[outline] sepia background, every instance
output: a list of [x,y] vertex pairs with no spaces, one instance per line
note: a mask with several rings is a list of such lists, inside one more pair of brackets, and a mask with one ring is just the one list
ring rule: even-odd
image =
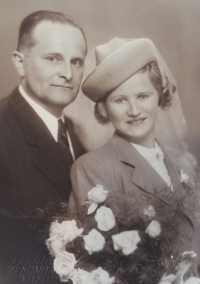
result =
[[[74,17],[83,28],[86,34],[88,42],[88,49],[90,50],[97,45],[104,43],[115,37],[131,38],[146,37],[152,39],[168,65],[178,84],[178,91],[188,128],[187,139],[190,150],[200,163],[200,149],[199,145],[200,131],[200,113],[199,109],[200,105],[200,41],[199,37],[200,19],[200,0],[16,0],[0,0],[1,13],[0,22],[0,32],[1,36],[0,51],[1,56],[0,73],[0,83],[1,89],[0,98],[4,97],[9,94],[19,81],[17,74],[14,69],[11,58],[13,50],[16,48],[18,30],[20,22],[26,15],[34,11],[42,9],[46,9],[64,12]],[[66,110],[66,113],[73,118],[77,125],[77,129],[84,138],[86,149],[92,150],[100,146],[108,139],[112,132],[111,127],[99,126],[93,118],[93,105],[80,93],[76,102]],[[86,66],[87,72],[90,67]]]
[[[19,25],[22,19],[30,13],[37,10],[45,9],[64,12],[74,17],[84,30],[88,41],[88,49],[90,50],[97,45],[105,43],[114,37],[130,38],[147,37],[152,39],[168,65],[177,82],[179,94],[183,110],[188,127],[187,138],[189,149],[194,155],[200,164],[200,109],[200,31],[200,0],[16,0],[0,0],[1,15],[0,20],[0,33],[1,37],[0,46],[0,83],[1,89],[0,98],[6,97],[19,82],[19,79],[11,60],[12,53],[15,49],[17,44],[17,37]],[[93,116],[93,104],[80,92],[76,101],[69,107],[64,112],[74,120],[77,130],[84,139],[85,147],[89,150],[95,149],[102,145],[112,134],[112,128],[98,125]],[[91,66],[86,64],[86,74],[90,71]]]

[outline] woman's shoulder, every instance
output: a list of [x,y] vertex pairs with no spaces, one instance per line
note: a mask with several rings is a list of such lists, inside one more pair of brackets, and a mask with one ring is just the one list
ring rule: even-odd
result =
[[165,147],[165,148],[168,154],[169,152],[170,157],[173,162],[179,169],[179,170],[183,170],[189,174],[192,174],[194,177],[196,174],[196,172],[198,165],[196,158],[188,151],[185,149],[179,149],[171,147]]
[[107,165],[113,161],[113,159],[116,159],[116,154],[114,150],[112,148],[109,141],[105,145],[98,149],[94,151],[89,152],[85,154],[80,157],[74,162],[73,167],[90,167],[91,164],[92,168],[94,166],[97,164],[105,164]]

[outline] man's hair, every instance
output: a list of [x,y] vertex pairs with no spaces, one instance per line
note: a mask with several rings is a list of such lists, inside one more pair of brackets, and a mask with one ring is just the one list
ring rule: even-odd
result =
[[[158,104],[161,108],[165,109],[169,109],[171,105],[172,101],[173,94],[174,94],[176,90],[176,86],[170,81],[165,73],[161,71],[161,70],[156,62],[150,62],[138,71],[137,73],[141,73],[148,72],[149,74],[150,81],[157,91],[159,96],[159,100]],[[94,114],[98,122],[102,124],[106,124],[110,123],[108,118],[103,116],[99,107],[100,104],[105,104],[108,97],[112,92],[114,90],[111,90],[111,91],[101,98],[96,102],[94,110]],[[165,82],[164,86],[163,84],[163,79]]]
[[40,10],[29,14],[26,18],[25,17],[21,23],[19,31],[17,50],[20,51],[23,49],[29,49],[31,48],[37,43],[35,38],[34,37],[33,32],[36,26],[40,23],[44,21],[49,21],[53,23],[56,23],[69,25],[76,28],[80,30],[84,38],[87,48],[87,43],[84,31],[82,29],[74,19],[66,14],[59,12],[50,11],[46,10]]

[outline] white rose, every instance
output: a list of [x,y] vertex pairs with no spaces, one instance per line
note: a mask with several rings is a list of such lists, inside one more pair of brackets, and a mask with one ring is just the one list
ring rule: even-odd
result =
[[145,233],[147,233],[150,237],[155,238],[159,236],[161,232],[161,227],[159,222],[155,220],[152,220],[148,226],[147,227],[145,231]]
[[199,278],[192,276],[183,283],[185,284],[200,284],[200,278]]
[[55,221],[51,223],[49,236],[51,237],[46,241],[46,243],[47,247],[52,255],[54,256],[65,249],[65,245],[73,240],[77,237],[81,235],[83,231],[83,228],[79,229],[76,225],[76,221],[74,220],[68,221],[64,221],[60,223],[56,219]]
[[92,254],[94,252],[98,252],[102,250],[105,244],[105,239],[96,229],[92,229],[89,233],[89,234],[83,237],[85,244],[85,249],[89,252],[87,253]]
[[173,283],[173,282],[177,277],[177,275],[170,274],[166,276],[166,274],[164,274],[161,279],[159,283],[160,284],[169,284]]
[[104,206],[101,206],[97,211],[95,216],[95,220],[97,221],[98,230],[99,229],[103,231],[107,231],[115,227],[116,224],[115,219],[115,218],[111,209]]
[[45,243],[46,243],[47,249],[49,250],[50,254],[51,255],[55,257],[59,252],[60,254],[60,252],[65,250],[65,246],[62,240],[60,239],[57,238],[53,239],[47,239]]
[[128,255],[132,253],[137,249],[137,244],[141,241],[138,231],[134,230],[131,231],[128,231],[122,232],[118,234],[112,236],[113,243],[115,251],[116,250],[122,250],[122,251],[124,255]]
[[181,182],[183,182],[187,183],[189,180],[189,176],[182,171],[184,170],[180,170],[181,180]]
[[194,258],[198,255],[193,251],[184,251],[182,254],[183,257],[189,257]]
[[145,207],[144,205],[143,212],[144,215],[150,217],[148,218],[153,218],[155,215],[155,211],[152,205],[146,205]]
[[93,202],[98,204],[104,202],[106,200],[108,193],[108,191],[104,190],[102,185],[96,185],[96,187],[94,187],[89,191],[87,196],[89,201]]
[[88,284],[110,284],[114,283],[115,279],[115,277],[111,277],[111,279],[107,271],[104,270],[100,267],[95,270],[93,270],[90,274]]
[[88,284],[88,280],[89,280],[90,273],[86,271],[79,268],[78,269],[75,273],[73,279],[72,277],[73,284]]
[[50,238],[56,236],[60,238],[64,241],[65,245],[70,242],[74,240],[77,237],[82,234],[83,230],[83,228],[79,229],[78,228],[76,225],[76,221],[75,220],[67,221],[62,221],[60,224],[57,219],[56,221],[52,222],[50,229]]
[[76,271],[74,268],[74,267],[77,262],[75,258],[74,254],[66,252],[67,251],[62,251],[55,257],[54,262],[54,271],[61,277],[61,281],[64,282],[66,282],[74,276],[74,274]]

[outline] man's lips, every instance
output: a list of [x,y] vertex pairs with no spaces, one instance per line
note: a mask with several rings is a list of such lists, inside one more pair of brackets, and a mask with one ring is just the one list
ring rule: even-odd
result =
[[72,89],[72,86],[58,85],[53,84],[52,86],[66,89]]
[[132,119],[126,122],[127,123],[133,125],[138,125],[142,123],[146,118],[147,117],[143,117],[143,118]]

